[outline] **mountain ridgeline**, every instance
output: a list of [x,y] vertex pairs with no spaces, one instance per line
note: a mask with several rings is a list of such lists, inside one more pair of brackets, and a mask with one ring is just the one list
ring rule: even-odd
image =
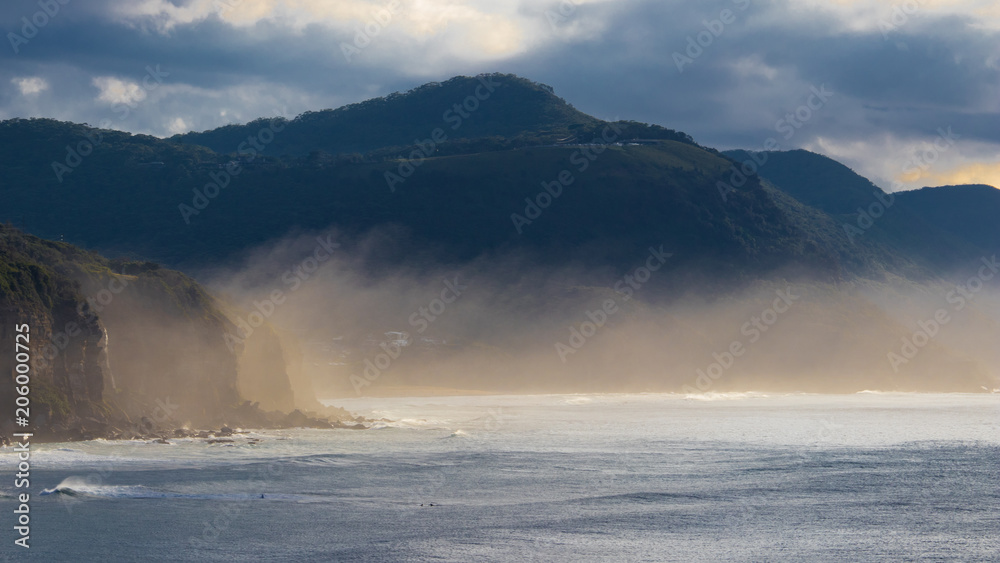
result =
[[739,162],[751,160],[764,162],[759,167],[760,176],[804,204],[820,210],[841,223],[842,231],[855,242],[865,239],[874,241],[894,255],[907,257],[921,268],[926,277],[973,263],[982,255],[995,253],[1000,246],[999,231],[989,220],[991,213],[1000,210],[1000,191],[988,186],[957,186],[932,188],[888,194],[844,165],[829,158],[802,150],[793,151],[760,153],[756,158],[746,151],[729,151],[724,154]]
[[[260,409],[290,410],[317,384],[330,394],[351,392],[345,382],[368,368],[362,343],[400,327],[396,311],[373,312],[387,302],[409,312],[427,303],[406,283],[412,272],[447,270],[494,280],[485,296],[434,325],[421,353],[411,352],[392,367],[399,385],[496,390],[678,390],[718,355],[717,331],[761,336],[769,328],[748,328],[741,319],[772,307],[775,292],[800,287],[809,298],[751,359],[743,360],[711,389],[770,388],[797,390],[979,390],[998,386],[995,352],[968,332],[996,334],[989,297],[961,311],[962,324],[920,350],[919,363],[907,351],[919,320],[949,293],[954,275],[977,271],[1000,244],[1000,192],[987,186],[955,186],[889,194],[836,161],[806,151],[721,153],[669,128],[629,121],[607,122],[581,113],[544,85],[506,74],[456,78],[344,107],[159,139],[41,118],[0,121],[2,219],[43,239],[61,240],[117,258],[113,262],[63,243],[48,242],[7,229],[5,311],[38,322],[50,343],[66,321],[84,327],[71,364],[40,375],[51,383],[52,411],[102,420],[160,396],[183,397],[193,420],[238,411],[247,399],[261,402]],[[335,232],[343,247],[326,266],[341,269],[300,293],[304,314],[289,304],[278,314],[308,318],[313,334],[292,338],[283,328],[261,328],[237,350],[224,344],[243,314],[189,278],[154,264],[180,269],[203,279],[258,259],[279,241]],[[623,294],[618,289],[649,252],[664,259],[639,295],[607,323],[619,330],[570,353],[551,354],[567,327]],[[79,319],[78,305],[116,279],[128,282],[122,308]],[[285,266],[264,260],[254,275],[269,292]],[[764,163],[736,189],[722,190],[747,158]],[[271,311],[252,291],[241,306]],[[158,329],[139,329],[135,319],[156,318]],[[252,285],[242,274],[237,294]],[[118,346],[137,353],[119,359]],[[198,350],[195,362],[180,350]],[[181,384],[191,396],[172,391]]]
[[[231,125],[199,133],[192,132],[173,136],[168,140],[189,145],[201,145],[221,154],[256,151],[263,155],[278,156],[362,155],[394,148],[406,147],[430,137],[434,129],[441,129],[447,139],[461,147],[487,148],[544,144],[573,138],[587,143],[605,123],[579,111],[555,95],[551,87],[512,75],[487,74],[476,77],[456,77],[441,83],[428,83],[404,93],[396,93],[339,108],[306,112],[292,119],[282,116],[259,119],[243,125]],[[632,124],[636,131],[629,132],[691,143],[690,137],[661,127]],[[274,129],[273,139],[268,131]]]

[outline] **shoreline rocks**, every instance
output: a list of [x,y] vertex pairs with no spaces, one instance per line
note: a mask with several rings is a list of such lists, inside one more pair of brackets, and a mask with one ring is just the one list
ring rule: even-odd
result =
[[[328,418],[310,411],[294,410],[289,413],[261,410],[255,405],[243,405],[216,419],[220,421],[215,429],[197,429],[172,427],[163,423],[159,424],[146,417],[141,417],[138,422],[123,420],[99,420],[95,418],[76,418],[62,424],[35,429],[32,441],[40,443],[86,441],[98,439],[109,440],[144,440],[162,444],[170,444],[171,439],[195,438],[217,443],[234,442],[233,437],[254,430],[274,430],[294,428],[307,428],[333,430],[362,430],[370,428],[365,423],[375,422],[361,417]],[[14,445],[8,436],[0,431],[0,446]]]

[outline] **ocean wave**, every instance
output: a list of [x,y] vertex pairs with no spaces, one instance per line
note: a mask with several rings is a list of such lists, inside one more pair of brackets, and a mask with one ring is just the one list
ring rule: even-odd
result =
[[326,499],[323,495],[311,494],[292,494],[263,492],[259,493],[204,494],[194,493],[182,493],[157,490],[139,485],[113,485],[98,483],[80,476],[71,476],[63,480],[58,486],[41,491],[42,496],[56,495],[81,499],[115,499],[126,500],[177,499],[219,501],[281,501],[301,503],[332,501],[333,497]]
[[178,495],[157,491],[140,486],[107,485],[95,482],[95,480],[77,476],[72,476],[65,479],[57,486],[50,489],[46,489],[41,492],[41,496],[50,495],[64,495],[76,497],[109,498],[167,498]]
[[327,467],[353,465],[357,463],[349,456],[342,454],[318,454],[289,458],[283,461],[287,463],[294,465],[310,466],[315,467]]
[[708,392],[704,393],[700,393],[686,394],[683,396],[685,400],[711,401],[741,400],[746,399],[752,399],[767,398],[771,395],[759,392]]
[[378,421],[371,424],[370,429],[379,429],[392,428],[407,429],[434,430],[447,429],[449,424],[454,424],[454,421],[439,419],[415,418],[398,418],[389,420]]

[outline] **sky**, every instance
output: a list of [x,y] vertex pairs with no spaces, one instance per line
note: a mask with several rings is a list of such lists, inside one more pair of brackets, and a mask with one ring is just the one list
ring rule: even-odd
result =
[[770,138],[782,149],[803,148],[836,158],[889,191],[945,184],[984,183],[1000,187],[1000,4],[992,0],[708,0],[467,0],[6,0],[0,10],[6,45],[0,46],[0,118],[47,117],[160,136],[274,116],[335,107],[461,75],[495,72],[513,73],[549,85],[576,108],[601,118],[639,120],[686,132],[702,144],[717,148],[762,150]]

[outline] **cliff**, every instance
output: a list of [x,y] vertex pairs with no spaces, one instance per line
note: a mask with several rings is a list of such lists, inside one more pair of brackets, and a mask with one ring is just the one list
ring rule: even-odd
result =
[[[14,430],[15,325],[29,325],[31,429],[41,439],[149,436],[183,427],[256,426],[281,426],[295,406],[280,341],[271,329],[259,331],[253,340],[236,350],[226,345],[225,336],[237,330],[218,300],[187,276],[152,264],[108,259],[65,243],[43,240],[0,225],[0,380],[0,433],[8,435]],[[296,420],[323,426],[326,422],[297,414]],[[332,410],[325,414],[347,419],[347,412]]]

